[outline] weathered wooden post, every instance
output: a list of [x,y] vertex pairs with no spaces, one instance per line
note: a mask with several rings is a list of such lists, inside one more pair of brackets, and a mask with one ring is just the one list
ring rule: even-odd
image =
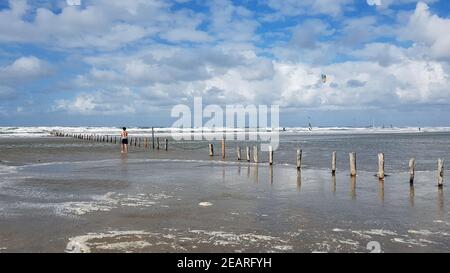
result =
[[148,147],[148,138],[145,138],[144,141],[144,148],[147,149]]
[[335,175],[336,173],[336,153],[337,155],[336,151],[333,151],[332,156],[332,162],[331,167],[332,175]]
[[299,147],[299,149],[297,149],[297,153],[296,164],[297,170],[300,170],[301,169],[302,155],[302,151]]
[[441,188],[443,187],[444,175],[444,159],[438,159],[438,187]]
[[237,160],[240,161],[241,159],[241,148],[238,144],[237,149]]
[[250,162],[251,155],[250,152],[250,148],[248,145],[246,148],[246,154],[247,162]]
[[158,151],[160,148],[160,142],[159,137],[156,138],[157,147]]
[[222,157],[224,160],[226,156],[225,153],[225,138],[222,138]]
[[214,156],[214,146],[211,142],[209,145],[209,156],[212,157]]
[[168,148],[168,140],[166,137],[165,142],[165,149],[167,152]]
[[269,164],[272,165],[273,165],[273,155],[274,155],[272,146],[269,146]]
[[357,172],[356,165],[356,153],[354,152],[350,153],[349,152],[350,164],[350,176],[352,176],[352,177],[356,176]]
[[254,144],[253,151],[254,162],[257,163],[259,162],[258,153],[258,147],[259,146],[255,145]]
[[411,158],[409,162],[409,171],[410,179],[409,177],[410,184],[413,184],[414,183],[415,171],[415,158]]
[[378,177],[381,181],[382,180],[385,178],[385,172],[384,168],[385,162],[384,157],[384,153],[379,153],[378,156]]
[[152,149],[155,149],[155,145],[154,132],[154,127],[152,127]]
[[137,146],[138,138],[134,138],[134,146],[136,147]]

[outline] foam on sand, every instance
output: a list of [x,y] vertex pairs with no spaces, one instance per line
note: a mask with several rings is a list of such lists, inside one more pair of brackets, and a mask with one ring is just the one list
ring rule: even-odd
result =
[[201,202],[197,205],[204,207],[212,206],[214,204],[210,202]]
[[96,233],[90,233],[83,235],[70,238],[64,252],[73,253],[104,252],[148,252],[153,251],[157,252],[174,251],[191,251],[199,249],[208,249],[208,251],[217,251],[226,249],[228,251],[246,251],[254,249],[262,249],[269,252],[284,252],[293,251],[293,246],[287,241],[276,237],[251,233],[239,234],[231,232],[219,231],[193,230],[188,231],[172,229],[165,229],[162,233],[142,231],[143,230],[127,231],[112,231]]
[[78,216],[94,212],[104,212],[121,207],[129,207],[146,208],[154,206],[160,203],[161,199],[162,200],[174,197],[163,193],[134,194],[126,194],[110,192],[102,196],[98,197],[91,201],[73,202],[66,202],[61,204],[56,207],[56,213],[60,215],[78,215]]

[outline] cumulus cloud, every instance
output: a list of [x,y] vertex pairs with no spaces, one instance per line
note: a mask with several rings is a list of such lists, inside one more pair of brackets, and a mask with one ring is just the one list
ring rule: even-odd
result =
[[6,86],[1,86],[0,84],[0,99],[4,100],[8,100],[16,97],[16,93],[14,89],[10,87]]
[[[385,17],[373,9],[363,15],[355,15],[355,0],[258,1],[265,11],[251,10],[245,1],[240,4],[227,0],[206,1],[201,10],[187,8],[189,1],[135,0],[85,0],[81,6],[62,5],[59,10],[29,2],[17,0],[11,1],[8,7],[0,11],[0,41],[6,44],[30,44],[49,54],[56,52],[65,57],[62,82],[72,87],[54,96],[53,110],[85,115],[98,115],[137,114],[189,101],[195,96],[202,96],[205,103],[218,104],[234,103],[280,104],[283,108],[325,110],[338,109],[394,108],[415,105],[450,104],[449,19],[433,14],[425,2],[420,2],[414,10],[401,11],[401,15],[389,17],[394,23],[382,23]],[[47,76],[52,70],[52,66],[42,59],[32,56],[24,56],[11,61],[2,61],[0,98],[10,98],[17,94],[15,84]],[[383,0],[384,9],[400,4]],[[327,83],[321,81],[321,74],[327,74]],[[413,0],[400,0],[412,4]],[[175,2],[183,4],[175,8]]]
[[346,8],[348,8],[353,2],[353,0],[306,0],[302,1],[294,0],[287,0],[283,1],[275,0],[267,0],[268,6],[277,11],[280,16],[296,16],[300,15],[309,14],[315,15],[320,14],[332,16],[338,16],[342,14]]
[[[103,0],[95,1],[89,1],[83,8],[76,5],[69,5],[62,7],[61,12],[57,13],[48,8],[31,6],[24,0],[9,0],[9,9],[0,11],[0,41],[11,42],[32,42],[45,44],[62,48],[97,48],[110,50],[122,47],[126,44],[140,40],[147,37],[156,37],[162,34],[161,38],[166,38],[171,41],[210,41],[208,35],[195,29],[199,21],[195,14],[182,11],[170,12],[170,5],[165,1],[160,0],[144,1],[140,0],[120,1],[115,0],[107,1]],[[34,7],[35,16],[30,20],[25,20],[23,15]]]
[[58,111],[66,111],[74,114],[91,115],[97,114],[106,115],[129,114],[135,113],[135,107],[132,105],[135,103],[136,97],[134,93],[128,88],[124,87],[124,88],[113,89],[96,91],[88,93],[82,93],[78,95],[72,100],[57,100],[53,110]]
[[437,15],[431,13],[427,4],[422,2],[419,2],[416,7],[415,11],[409,19],[407,26],[401,29],[399,33],[402,38],[414,41],[419,47],[423,47],[423,49],[429,51],[431,56],[438,59],[443,59],[450,60],[450,18],[442,18]]
[[36,57],[32,56],[28,56],[24,57],[21,57],[17,59],[11,64],[0,68],[0,80],[4,83],[21,83],[26,82],[42,77],[49,75],[51,71],[50,65],[46,62]]

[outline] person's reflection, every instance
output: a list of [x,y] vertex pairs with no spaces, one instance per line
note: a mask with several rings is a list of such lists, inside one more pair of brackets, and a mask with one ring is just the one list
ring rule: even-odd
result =
[[301,179],[301,170],[297,170],[297,191],[299,191],[300,193],[301,189],[302,182]]
[[410,207],[414,207],[415,191],[414,185],[410,185],[409,198],[409,203]]
[[351,196],[353,200],[356,200],[356,176],[352,176],[351,175],[350,180]]
[[120,159],[121,158],[120,164],[121,166],[121,170],[126,172],[128,169],[128,161],[127,163],[128,158],[127,153],[121,153]]

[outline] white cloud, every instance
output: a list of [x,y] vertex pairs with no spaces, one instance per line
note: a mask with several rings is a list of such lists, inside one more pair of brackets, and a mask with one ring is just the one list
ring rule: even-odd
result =
[[[148,37],[156,37],[161,34],[171,41],[211,41],[210,37],[205,33],[196,29],[201,21],[194,12],[181,11],[171,12],[170,6],[166,1],[158,0],[132,0],[128,1],[116,0],[108,0],[88,1],[84,7],[68,5],[63,7],[60,13],[55,13],[47,8],[28,5],[26,1],[20,0],[15,1],[10,0],[10,9],[0,10],[0,41],[6,42],[39,43],[49,47],[64,48],[80,48],[113,50]],[[34,8],[35,15],[29,20],[24,20],[23,15]]]
[[127,113],[135,113],[134,103],[135,105],[136,96],[129,88],[123,87],[124,88],[111,89],[91,92],[89,93],[82,93],[78,95],[72,100],[57,100],[53,110],[58,111],[66,111],[74,114],[91,115],[95,114],[108,115],[115,115]]
[[278,11],[281,16],[295,16],[307,14],[312,15],[322,14],[332,16],[338,16],[342,14],[352,3],[353,5],[353,0],[305,0],[301,1],[295,0],[286,0],[282,1],[276,0],[267,0],[268,6],[277,11]]
[[6,86],[1,86],[0,84],[0,99],[5,100],[11,99],[15,97],[16,95],[16,94],[15,90],[10,87]]
[[412,14],[406,27],[402,28],[399,33],[402,38],[414,41],[418,47],[423,47],[423,49],[429,52],[431,57],[438,59],[443,59],[450,60],[450,18],[442,18],[437,15],[431,13],[427,4],[419,2],[416,7],[415,12]]
[[49,75],[51,71],[50,66],[47,62],[41,60],[33,56],[29,56],[27,57],[21,57],[17,59],[11,64],[0,68],[0,80],[5,83],[18,83],[25,82]]

